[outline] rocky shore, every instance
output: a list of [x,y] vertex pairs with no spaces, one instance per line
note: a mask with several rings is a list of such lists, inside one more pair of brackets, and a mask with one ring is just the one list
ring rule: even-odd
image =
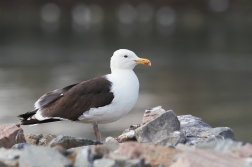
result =
[[213,128],[199,118],[189,115],[184,115],[178,116],[171,110],[166,111],[159,106],[154,108],[146,110],[141,123],[136,125],[132,125],[116,138],[111,137],[107,137],[103,143],[92,140],[62,135],[58,136],[49,134],[33,134],[25,135],[19,124],[7,124],[0,127],[0,167],[195,167],[248,167],[252,166],[252,145],[248,143],[236,142],[233,130],[227,127],[221,127]]

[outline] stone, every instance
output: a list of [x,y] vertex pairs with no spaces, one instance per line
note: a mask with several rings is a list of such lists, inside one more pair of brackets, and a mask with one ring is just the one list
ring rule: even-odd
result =
[[151,121],[136,129],[135,128],[135,133],[137,141],[141,143],[147,143],[157,145],[171,145],[175,146],[179,142],[184,142],[185,138],[184,139],[184,135],[179,132],[180,128],[180,123],[177,117],[173,111],[169,110],[164,113],[158,117]]
[[[197,149],[187,146],[187,149],[183,149],[185,150],[179,154],[176,155],[176,158],[174,158],[175,162],[170,165],[170,167],[182,167],[180,166],[187,167],[197,166],[204,167],[208,167],[212,166],[217,167],[251,167],[252,165],[252,157],[251,159],[252,151],[252,147],[248,148],[244,148],[236,149],[235,150],[226,152],[220,151],[207,150]],[[245,150],[245,149],[247,150],[243,152],[240,150]],[[244,152],[249,153],[247,154],[243,154]],[[241,155],[246,155],[244,156],[239,156]]]
[[118,150],[119,144],[117,140],[113,138],[114,139],[106,140],[104,144],[109,151],[115,151],[117,148]]
[[7,165],[0,161],[0,167],[9,167]]
[[103,159],[96,159],[94,162],[93,167],[119,167],[119,166],[116,162],[116,161],[111,159],[105,158],[101,158]]
[[17,150],[8,149],[2,148],[0,148],[0,161],[5,164],[9,167],[18,167],[18,158],[20,157],[21,153],[21,151]]
[[27,142],[28,143],[34,145],[47,146],[51,141],[52,140],[57,137],[56,135],[48,134],[28,134],[30,135],[26,135],[25,138]]
[[161,106],[159,106],[149,109],[145,110],[145,112],[142,120],[142,124],[145,124],[153,120],[161,115],[166,112]]
[[91,167],[92,165],[93,159],[90,148],[89,146],[84,146],[86,147],[77,148],[76,151],[77,149],[77,154],[75,160],[74,167]]
[[115,154],[128,157],[131,159],[145,159],[145,165],[150,164],[148,165],[155,166],[160,166],[158,165],[168,166],[172,163],[174,155],[175,155],[180,152],[174,149],[166,147],[156,146],[141,143],[133,142],[124,142],[126,143],[121,143],[119,147],[116,151],[114,151]]
[[20,124],[5,124],[0,127],[0,147],[9,148],[11,148],[14,144],[26,142],[25,138],[24,137],[23,130],[24,129],[20,128]]
[[22,153],[19,160],[19,167],[73,167],[72,162],[58,152],[48,147],[36,146],[27,146],[22,152]]
[[121,167],[121,166],[124,167],[150,167],[150,165],[146,164],[145,165],[145,160],[144,158],[136,159],[130,159],[130,157],[122,155],[117,154],[113,152],[111,152],[108,157],[116,161],[117,164]]
[[228,151],[238,149],[242,147],[243,145],[243,143],[242,142],[238,142],[228,139],[226,140],[217,140],[209,142],[201,143],[197,144],[195,147],[195,148],[200,149],[207,149],[217,151]]
[[58,136],[51,141],[48,145],[48,146],[52,147],[56,145],[60,145],[66,149],[77,147],[91,145],[103,144],[101,142],[93,140],[86,139],[84,138],[80,138],[68,136],[61,135],[59,136]]
[[17,143],[19,144],[15,144],[11,149],[19,150],[23,150],[26,146],[30,146],[32,144],[26,143]]
[[236,149],[232,149],[230,152],[230,154],[234,157],[239,158],[243,158],[246,163],[247,164],[252,166],[252,145],[248,143],[246,144],[241,147]]
[[216,127],[218,128],[213,128],[207,131],[203,132],[201,132],[202,137],[203,136],[210,135],[216,136],[216,137],[221,139],[223,140],[230,139],[235,141],[236,140],[235,135],[232,129],[228,127]]
[[180,121],[180,131],[184,133],[185,137],[185,144],[190,145],[195,145],[201,143],[219,140],[224,140],[228,139],[235,140],[235,136],[233,130],[227,127],[225,127],[211,128],[211,126],[204,122],[203,122],[201,118],[195,117],[191,115],[181,115],[183,116],[178,116],[178,120]]
[[135,130],[136,129],[140,127],[141,125],[142,124],[138,124],[136,125],[132,125],[128,128],[124,130],[122,134],[115,139],[120,143],[128,141],[136,141]]

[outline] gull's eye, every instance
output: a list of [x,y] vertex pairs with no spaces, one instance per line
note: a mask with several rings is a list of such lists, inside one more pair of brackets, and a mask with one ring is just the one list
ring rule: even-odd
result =
[[124,57],[127,58],[129,56],[125,55]]

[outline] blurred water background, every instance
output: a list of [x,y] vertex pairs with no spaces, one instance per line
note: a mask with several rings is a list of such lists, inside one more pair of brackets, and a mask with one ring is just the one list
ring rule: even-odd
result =
[[[219,0],[141,1],[103,1],[57,0],[51,1],[11,0],[9,1],[0,1],[0,125],[10,123],[17,122],[17,115],[33,109],[34,102],[43,94],[49,91],[98,76],[106,74],[110,72],[109,64],[110,58],[115,50],[122,48],[133,50],[140,57],[149,58],[152,62],[152,67],[137,66],[135,70],[140,82],[140,92],[139,99],[134,109],[126,116],[117,122],[99,126],[103,137],[110,135],[117,136],[130,125],[140,123],[145,109],[161,105],[166,110],[173,109],[177,115],[188,114],[200,117],[213,127],[231,127],[234,131],[238,140],[251,142],[252,130],[252,88],[252,0]],[[25,133],[46,133],[70,135],[90,138],[94,138],[91,125],[78,124],[69,122],[59,122],[24,128]]]

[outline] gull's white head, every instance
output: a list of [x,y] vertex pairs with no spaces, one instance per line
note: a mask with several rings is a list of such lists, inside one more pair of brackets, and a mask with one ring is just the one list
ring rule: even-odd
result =
[[148,66],[152,65],[151,64],[151,62],[147,59],[140,58],[132,51],[125,49],[120,49],[116,51],[115,51],[112,57],[111,56],[110,66],[112,71],[118,69],[134,69],[134,67],[138,64],[142,64]]

